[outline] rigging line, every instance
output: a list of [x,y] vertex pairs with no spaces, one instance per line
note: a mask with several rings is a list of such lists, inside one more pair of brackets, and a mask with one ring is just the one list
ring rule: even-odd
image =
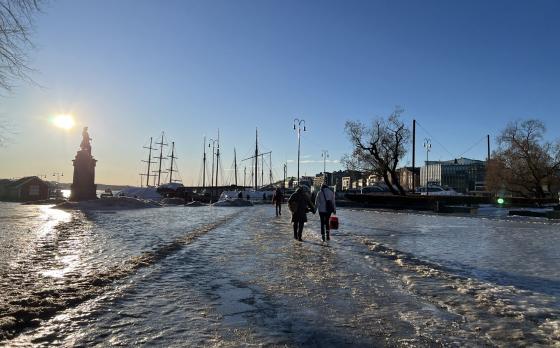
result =
[[445,151],[453,157],[454,155],[436,138],[425,128],[417,121],[416,120],[416,124],[420,126],[420,128],[421,128],[429,135],[431,139],[435,140],[435,142],[439,144]]
[[465,151],[458,156],[459,158],[463,156],[465,154],[471,150],[483,141],[486,137],[486,135],[483,135],[478,141],[472,145]]

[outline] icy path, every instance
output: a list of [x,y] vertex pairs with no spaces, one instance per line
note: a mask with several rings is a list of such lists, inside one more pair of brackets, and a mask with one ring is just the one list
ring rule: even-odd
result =
[[221,346],[258,345],[303,346],[479,346],[554,345],[558,334],[558,312],[547,298],[456,276],[445,269],[378,243],[373,237],[356,228],[356,220],[345,225],[345,217],[356,218],[356,212],[341,211],[342,229],[333,233],[331,243],[321,243],[316,216],[305,227],[303,244],[293,240],[288,215],[276,219],[271,206],[244,208],[230,220],[191,239],[183,246],[115,281],[92,299],[65,310],[36,329],[27,332],[10,341],[10,345],[106,345]]

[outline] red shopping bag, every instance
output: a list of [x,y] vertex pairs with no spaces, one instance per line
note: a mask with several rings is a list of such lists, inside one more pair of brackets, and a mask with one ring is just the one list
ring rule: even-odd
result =
[[331,216],[329,220],[329,226],[331,230],[337,230],[339,226],[339,220],[337,216]]

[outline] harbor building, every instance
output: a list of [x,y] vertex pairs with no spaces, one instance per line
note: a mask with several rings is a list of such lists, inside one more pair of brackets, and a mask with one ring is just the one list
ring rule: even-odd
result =
[[362,172],[354,170],[345,170],[343,171],[337,171],[333,172],[333,178],[334,182],[333,184],[337,186],[337,191],[346,191],[352,188],[352,183],[359,178],[363,176]]
[[313,180],[313,186],[316,188],[320,188],[323,183],[327,184],[328,186],[332,186],[334,185],[333,181],[333,177],[332,173],[328,172],[324,172],[326,173],[321,173],[317,174]]
[[24,202],[29,201],[34,201],[48,199],[49,195],[49,184],[36,176],[28,176],[16,180],[4,179],[0,180],[0,200]]
[[457,192],[466,193],[476,190],[479,185],[485,180],[486,168],[486,162],[467,158],[460,158],[455,160],[445,161],[428,161],[420,170],[420,182],[422,186],[434,184],[452,188]]
[[[411,167],[403,167],[398,169],[399,179],[400,184],[403,188],[405,190],[409,191],[413,190],[413,187],[420,187],[420,168],[416,167],[415,168]],[[414,185],[412,184],[414,179]]]

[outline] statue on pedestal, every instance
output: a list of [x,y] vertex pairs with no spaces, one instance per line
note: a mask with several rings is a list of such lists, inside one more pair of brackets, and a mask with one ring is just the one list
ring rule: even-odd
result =
[[95,180],[95,167],[97,160],[95,160],[91,154],[91,139],[88,132],[88,127],[84,127],[82,133],[82,141],[80,145],[80,149],[77,153],[73,161],[74,169],[73,182],[71,186],[71,190],[70,201],[76,201],[89,200],[97,198]]
[[88,128],[89,127],[84,127],[82,133],[82,141],[80,145],[81,150],[86,152],[91,155],[91,146],[90,141],[93,140],[89,137]]

